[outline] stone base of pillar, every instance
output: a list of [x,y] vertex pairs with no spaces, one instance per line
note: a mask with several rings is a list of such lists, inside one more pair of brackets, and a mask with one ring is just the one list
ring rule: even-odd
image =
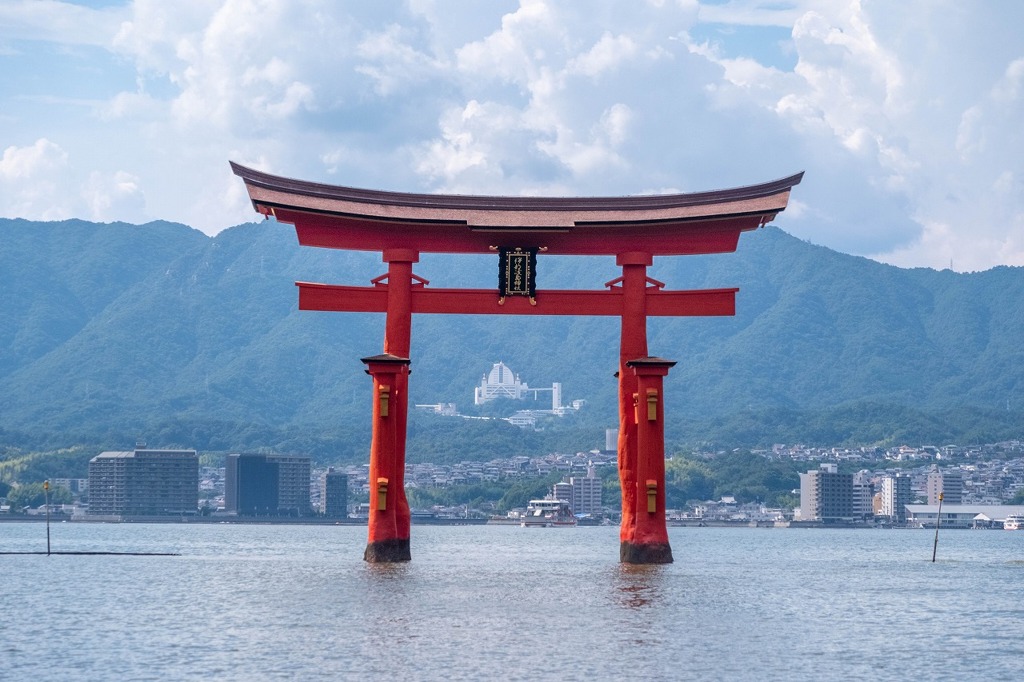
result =
[[369,543],[366,547],[364,554],[364,561],[375,563],[391,563],[402,562],[411,560],[410,539],[393,539]]
[[620,545],[620,562],[634,564],[661,564],[674,563],[670,545],[666,543],[637,545],[627,541],[622,541]]

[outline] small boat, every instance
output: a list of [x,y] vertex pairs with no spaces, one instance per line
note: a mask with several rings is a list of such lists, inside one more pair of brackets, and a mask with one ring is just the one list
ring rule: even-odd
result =
[[1004,530],[1024,530],[1024,515],[1014,514],[1008,516],[1003,523]]
[[567,501],[548,498],[535,500],[530,500],[528,505],[526,514],[521,521],[521,527],[571,527],[577,525],[577,519],[572,513]]

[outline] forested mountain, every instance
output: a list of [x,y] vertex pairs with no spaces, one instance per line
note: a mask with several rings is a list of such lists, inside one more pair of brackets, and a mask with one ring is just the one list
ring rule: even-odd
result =
[[[82,443],[121,448],[142,437],[152,446],[186,446],[214,450],[266,448],[312,452],[323,460],[365,457],[370,385],[358,358],[381,352],[384,316],[298,312],[295,280],[364,285],[386,269],[378,254],[298,248],[292,227],[271,222],[236,226],[211,238],[183,225],[164,223],[142,225],[0,220],[0,444],[47,448]],[[659,259],[649,273],[674,289],[740,287],[735,318],[652,319],[649,325],[650,353],[679,361],[666,381],[670,442],[748,446],[779,441],[880,442],[896,439],[966,440],[1011,438],[1021,423],[1024,380],[1024,269],[1003,267],[974,274],[899,269],[801,242],[773,227],[743,235],[737,254]],[[487,448],[560,446],[589,433],[577,448],[601,446],[604,428],[615,426],[617,318],[566,318],[417,316],[413,325],[412,403],[452,402],[471,408],[473,386],[500,359],[534,387],[561,381],[565,398],[589,401],[577,418],[564,420],[546,436],[502,429],[419,414],[413,419],[409,457],[428,460],[446,448],[483,457]],[[496,257],[425,256],[414,270],[436,286],[496,287]],[[538,288],[599,288],[619,274],[612,259],[539,258]]]

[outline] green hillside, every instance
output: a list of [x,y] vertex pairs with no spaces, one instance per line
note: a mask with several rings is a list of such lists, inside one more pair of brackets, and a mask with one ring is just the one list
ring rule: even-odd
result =
[[[295,279],[362,285],[385,270],[379,255],[298,248],[291,226],[269,222],[232,227],[212,239],[186,226],[164,223],[144,225],[0,220],[0,315],[0,443],[26,449],[92,444],[124,448],[140,437],[154,446],[188,446],[207,450],[270,449],[309,452],[324,460],[365,458],[369,381],[358,358],[380,352],[384,316],[298,312]],[[737,254],[657,260],[650,274],[677,289],[740,286],[735,318],[660,319],[649,322],[650,352],[679,361],[666,383],[670,414],[668,438],[673,443],[876,442],[910,439],[957,441],[1019,437],[1024,381],[1023,269],[1003,267],[972,274],[894,268],[804,243],[772,227],[742,236]],[[492,364],[502,359],[533,387],[562,382],[565,400],[587,399],[585,410],[540,434],[415,414],[410,429],[410,459],[477,457],[518,449],[601,447],[604,428],[614,426],[618,319],[420,316],[413,323],[412,403],[454,402],[469,412],[473,388]],[[598,289],[618,275],[613,260],[540,257],[538,287]],[[435,286],[495,286],[494,258],[425,256],[415,269]]]

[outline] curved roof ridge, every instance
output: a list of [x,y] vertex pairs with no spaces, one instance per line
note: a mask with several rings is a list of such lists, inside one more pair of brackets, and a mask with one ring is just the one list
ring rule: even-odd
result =
[[803,171],[787,177],[759,184],[716,190],[688,193],[584,197],[508,196],[443,194],[428,194],[365,189],[294,179],[263,172],[229,161],[233,172],[248,184],[269,190],[315,198],[398,207],[471,210],[476,209],[521,211],[626,210],[667,209],[753,199],[769,196],[788,190],[802,181]]

